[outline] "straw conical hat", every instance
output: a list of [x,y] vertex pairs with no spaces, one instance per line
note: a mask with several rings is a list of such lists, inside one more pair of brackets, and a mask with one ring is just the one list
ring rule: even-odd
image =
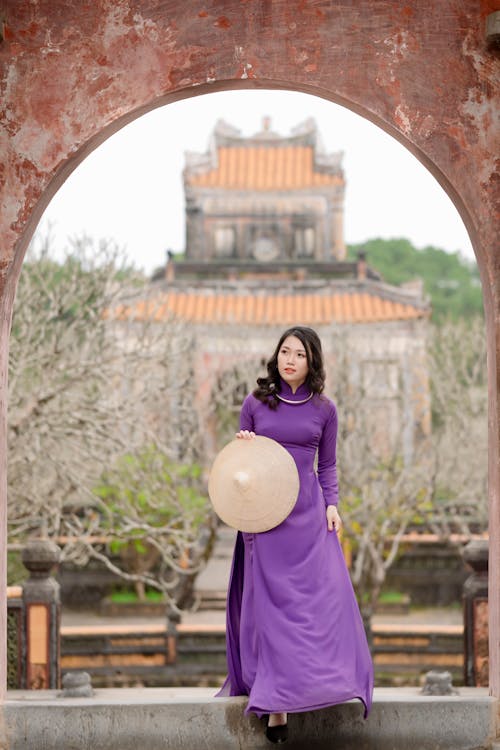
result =
[[241,531],[253,533],[267,531],[278,525],[289,515],[295,504],[299,490],[299,478],[295,461],[289,452],[274,440],[260,435],[249,439],[235,439],[224,447],[216,457],[211,469],[208,486],[209,497],[216,513],[226,524]]

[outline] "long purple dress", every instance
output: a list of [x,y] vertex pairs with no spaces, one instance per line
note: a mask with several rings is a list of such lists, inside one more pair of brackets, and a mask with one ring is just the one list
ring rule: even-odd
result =
[[[243,403],[239,427],[273,439],[287,449],[295,459],[300,479],[300,491],[294,510],[278,527],[263,533],[237,533],[227,598],[226,633],[228,676],[217,696],[249,695],[245,713],[253,712],[260,717],[265,713],[310,711],[359,697],[364,704],[366,718],[371,706],[373,683],[373,666],[361,617],[337,534],[327,530],[325,505],[338,503],[336,460],[337,414],[334,402],[317,394],[305,404],[291,404],[280,402],[276,412],[250,394]],[[286,382],[281,380],[280,396],[298,402],[309,395],[305,383],[294,394]],[[317,474],[314,468],[316,450],[318,454]]]

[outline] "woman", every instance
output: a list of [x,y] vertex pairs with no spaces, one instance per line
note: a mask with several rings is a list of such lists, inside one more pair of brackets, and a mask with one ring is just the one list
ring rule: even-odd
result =
[[[266,735],[273,743],[287,740],[287,713],[313,710],[357,698],[363,702],[366,716],[370,710],[373,686],[373,667],[360,614],[337,535],[342,523],[337,509],[338,497],[336,461],[337,414],[335,404],[323,395],[325,377],[320,339],[311,328],[295,327],[284,332],[273,355],[267,364],[267,377],[257,379],[258,386],[245,400],[241,409],[239,439],[251,439],[257,434],[274,439],[288,450],[296,461],[300,482],[298,499],[290,515],[278,527],[263,533],[237,533],[228,593],[226,637],[228,676],[218,696],[249,695],[245,714],[269,715]],[[317,473],[313,468],[318,453]]]

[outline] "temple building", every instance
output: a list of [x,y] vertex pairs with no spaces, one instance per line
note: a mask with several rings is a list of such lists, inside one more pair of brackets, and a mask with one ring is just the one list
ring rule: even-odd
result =
[[243,138],[238,130],[220,120],[214,128],[206,154],[187,153],[183,177],[186,202],[186,248],[182,257],[168,253],[167,265],[152,278],[149,300],[137,300],[122,309],[122,318],[151,317],[160,322],[174,318],[185,323],[193,341],[194,375],[197,380],[200,410],[207,414],[222,384],[233,377],[245,379],[235,391],[234,408],[237,412],[244,391],[251,389],[284,328],[294,325],[307,325],[316,329],[323,343],[327,376],[327,392],[335,399],[341,367],[342,377],[363,391],[369,403],[367,422],[382,455],[392,453],[397,443],[406,459],[410,461],[417,443],[430,433],[430,402],[426,360],[427,323],[431,310],[419,280],[397,287],[385,283],[361,252],[355,260],[347,260],[343,229],[345,179],[341,153],[327,154],[322,147],[314,120],[308,120],[284,137],[273,132],[267,118],[260,133]]
[[190,261],[253,261],[259,264],[279,263],[281,268],[295,262],[344,260],[343,218],[345,181],[341,163],[342,153],[325,154],[314,120],[310,119],[293,129],[291,136],[283,137],[271,130],[269,118],[264,118],[263,129],[252,137],[242,137],[240,131],[222,121],[218,122],[211,137],[209,150],[205,154],[187,153],[184,180],[186,203],[186,259]]

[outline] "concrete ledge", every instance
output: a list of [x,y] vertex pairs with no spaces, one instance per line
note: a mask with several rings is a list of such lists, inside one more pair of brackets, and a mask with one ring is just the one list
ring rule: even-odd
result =
[[[92,699],[63,699],[54,691],[11,691],[2,709],[6,735],[5,750],[110,750],[235,750],[257,750],[271,747],[263,735],[263,723],[254,716],[244,717],[246,698],[214,698],[213,688],[151,688],[147,689],[100,689]],[[369,720],[363,721],[361,703],[355,701],[314,712],[294,714],[289,717],[290,737],[287,747],[291,750],[469,750],[491,750],[494,739],[497,701],[489,696],[486,689],[461,688],[460,695],[445,698],[424,696],[415,688],[377,688]]]

